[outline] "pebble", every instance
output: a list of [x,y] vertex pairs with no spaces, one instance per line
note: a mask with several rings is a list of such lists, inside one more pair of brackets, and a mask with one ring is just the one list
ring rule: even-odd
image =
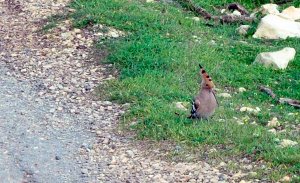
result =
[[247,91],[245,88],[241,87],[237,90],[241,93]]
[[232,96],[228,93],[221,93],[217,95],[220,97],[227,98],[231,98]]
[[108,144],[109,142],[109,138],[105,138],[102,143],[104,144]]
[[273,128],[271,127],[276,127],[280,126],[280,124],[277,118],[275,117],[270,121],[268,122],[267,126]]
[[83,168],[82,170],[81,168],[81,173],[84,174],[88,174],[88,169]]

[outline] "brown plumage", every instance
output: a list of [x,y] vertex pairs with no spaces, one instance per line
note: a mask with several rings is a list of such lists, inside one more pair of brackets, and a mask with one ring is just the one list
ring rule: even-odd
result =
[[216,100],[215,92],[213,89],[215,85],[214,84],[211,78],[199,63],[200,69],[200,75],[202,76],[202,80],[200,89],[199,93],[195,98],[193,102],[192,107],[191,114],[189,118],[191,118],[196,119],[194,118],[206,119],[213,115],[218,105],[217,98]]

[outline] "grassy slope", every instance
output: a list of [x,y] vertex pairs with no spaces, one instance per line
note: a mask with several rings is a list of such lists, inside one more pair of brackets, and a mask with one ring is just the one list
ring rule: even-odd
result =
[[[281,139],[285,138],[300,142],[299,132],[291,132],[291,126],[299,124],[299,112],[289,106],[276,104],[267,96],[258,91],[257,87],[261,84],[270,86],[280,96],[300,99],[300,58],[299,53],[286,70],[278,71],[251,64],[259,52],[277,50],[287,46],[293,47],[300,53],[300,39],[291,39],[284,41],[265,41],[255,40],[250,37],[241,37],[234,32],[237,25],[220,25],[212,28],[205,26],[204,21],[197,22],[191,19],[192,14],[184,11],[175,5],[160,3],[147,3],[135,0],[128,1],[122,0],[75,0],[73,5],[78,11],[73,15],[76,19],[75,26],[84,26],[90,22],[105,24],[131,33],[127,36],[118,40],[106,41],[106,45],[111,53],[107,59],[108,62],[115,63],[121,72],[119,80],[108,83],[106,97],[123,103],[128,102],[133,104],[130,110],[126,115],[126,121],[136,120],[137,124],[129,127],[137,132],[138,138],[150,138],[158,140],[171,139],[178,142],[193,145],[197,148],[205,144],[212,145],[222,144],[236,154],[248,153],[256,158],[262,158],[268,161],[273,165],[280,165],[280,172],[274,171],[270,178],[277,179],[287,171],[293,174],[299,174],[300,162],[300,147],[295,147],[280,149],[276,147],[277,143],[276,138]],[[187,113],[174,108],[173,102],[182,101],[189,102],[198,91],[198,63],[202,64],[214,79],[217,86],[222,91],[227,91],[234,96],[228,99],[219,99],[220,106],[212,120],[199,122],[186,119]],[[273,117],[278,117],[288,132],[275,135],[268,133],[265,125]],[[257,115],[241,113],[237,110],[242,106],[258,107],[263,110]],[[197,3],[207,8],[209,2],[216,4],[224,4],[217,1],[204,1],[198,0]],[[248,90],[243,93],[237,93],[237,87],[244,87]],[[235,117],[244,121],[246,125],[237,125]],[[258,122],[258,126],[248,124],[254,121]],[[212,44],[210,40],[214,40],[217,44]],[[181,116],[174,115],[177,111]],[[286,115],[293,112],[295,115]],[[239,41],[246,41],[246,44]]]

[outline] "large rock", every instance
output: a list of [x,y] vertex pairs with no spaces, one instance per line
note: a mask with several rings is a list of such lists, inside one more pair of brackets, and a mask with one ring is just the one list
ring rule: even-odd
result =
[[281,14],[293,20],[300,20],[300,8],[296,8],[293,6],[291,6],[283,10]]
[[278,7],[278,5],[276,4],[264,4],[266,5],[262,5],[261,8],[261,13],[265,15],[270,14],[279,14]]
[[259,54],[256,58],[254,62],[255,63],[259,63],[264,65],[267,67],[272,67],[276,69],[285,69],[290,61],[294,59],[296,52],[294,48],[287,47],[279,51],[273,52],[264,52]]
[[252,36],[255,38],[276,39],[285,39],[288,37],[296,37],[300,38],[300,23],[294,21],[283,17],[282,16],[269,14],[270,15],[267,15],[263,18],[262,19],[254,35]]

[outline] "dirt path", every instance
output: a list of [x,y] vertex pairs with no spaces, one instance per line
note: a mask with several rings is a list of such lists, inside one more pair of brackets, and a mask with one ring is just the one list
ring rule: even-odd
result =
[[81,166],[79,162],[85,160],[78,152],[78,148],[95,140],[91,134],[85,132],[86,130],[81,125],[81,120],[66,113],[61,113],[56,116],[51,115],[49,111],[54,104],[52,101],[47,101],[36,98],[36,93],[32,90],[32,86],[26,81],[18,81],[11,76],[7,76],[8,71],[1,63],[0,68],[0,122],[1,126],[0,131],[1,152],[0,161],[0,166],[5,168],[0,171],[0,176],[1,182],[84,182],[84,177],[81,176]]
[[98,84],[114,77],[107,73],[109,66],[96,65],[92,54],[92,42],[100,37],[119,37],[122,33],[111,28],[106,34],[97,32],[102,25],[96,26],[89,30],[83,30],[73,29],[69,20],[64,21],[45,35],[36,32],[40,29],[44,18],[52,14],[62,13],[69,10],[64,6],[69,2],[65,0],[59,0],[55,2],[44,0],[26,0],[19,2],[12,0],[0,0],[0,103],[0,167],[6,167],[0,171],[0,180],[7,182],[227,182],[231,180],[230,176],[223,174],[205,162],[185,163],[179,163],[161,160],[156,155],[162,152],[156,149],[143,149],[143,147],[132,142],[129,137],[118,136],[114,132],[119,116],[123,113],[122,107],[107,101],[94,100],[93,91]]

